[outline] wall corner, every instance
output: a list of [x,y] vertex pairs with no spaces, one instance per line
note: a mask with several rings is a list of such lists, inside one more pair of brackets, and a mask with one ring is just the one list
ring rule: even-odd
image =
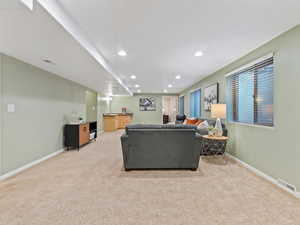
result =
[[0,177],[3,173],[3,111],[4,107],[3,96],[3,56],[0,52]]

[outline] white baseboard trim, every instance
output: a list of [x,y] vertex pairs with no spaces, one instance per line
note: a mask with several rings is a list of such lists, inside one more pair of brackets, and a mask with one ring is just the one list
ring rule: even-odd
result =
[[7,173],[1,176],[0,177],[0,181],[4,180],[10,177],[14,176],[19,173],[38,164],[55,156],[62,153],[65,150],[63,149],[58,151],[57,151],[46,156],[40,159],[34,161],[21,167]]
[[227,156],[232,159],[236,161],[245,167],[253,172],[257,175],[265,179],[273,184],[274,184],[285,191],[286,191],[296,197],[300,199],[300,192],[294,192],[278,182],[279,181],[274,178],[253,167],[250,165],[232,155],[228,153],[226,153]]

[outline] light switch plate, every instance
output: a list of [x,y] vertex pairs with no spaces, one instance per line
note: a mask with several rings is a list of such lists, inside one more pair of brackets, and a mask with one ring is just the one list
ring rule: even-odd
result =
[[7,112],[10,113],[14,113],[15,111],[15,104],[7,104]]

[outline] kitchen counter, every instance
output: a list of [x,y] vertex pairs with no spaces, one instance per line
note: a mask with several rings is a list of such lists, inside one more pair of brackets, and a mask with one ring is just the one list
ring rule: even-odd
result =
[[133,113],[104,113],[103,116],[119,116],[117,115],[126,116],[133,116]]
[[111,131],[115,131],[118,129],[124,129],[127,125],[131,123],[133,118],[133,113],[106,113],[104,114],[103,115],[103,123],[104,131],[108,132]]

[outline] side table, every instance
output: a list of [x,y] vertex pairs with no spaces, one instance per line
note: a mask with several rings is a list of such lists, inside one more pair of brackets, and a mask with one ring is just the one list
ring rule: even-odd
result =
[[228,138],[228,137],[221,136],[221,137],[205,135],[203,136],[202,137],[202,142],[201,147],[202,151],[202,155],[208,156],[213,155],[224,155]]

